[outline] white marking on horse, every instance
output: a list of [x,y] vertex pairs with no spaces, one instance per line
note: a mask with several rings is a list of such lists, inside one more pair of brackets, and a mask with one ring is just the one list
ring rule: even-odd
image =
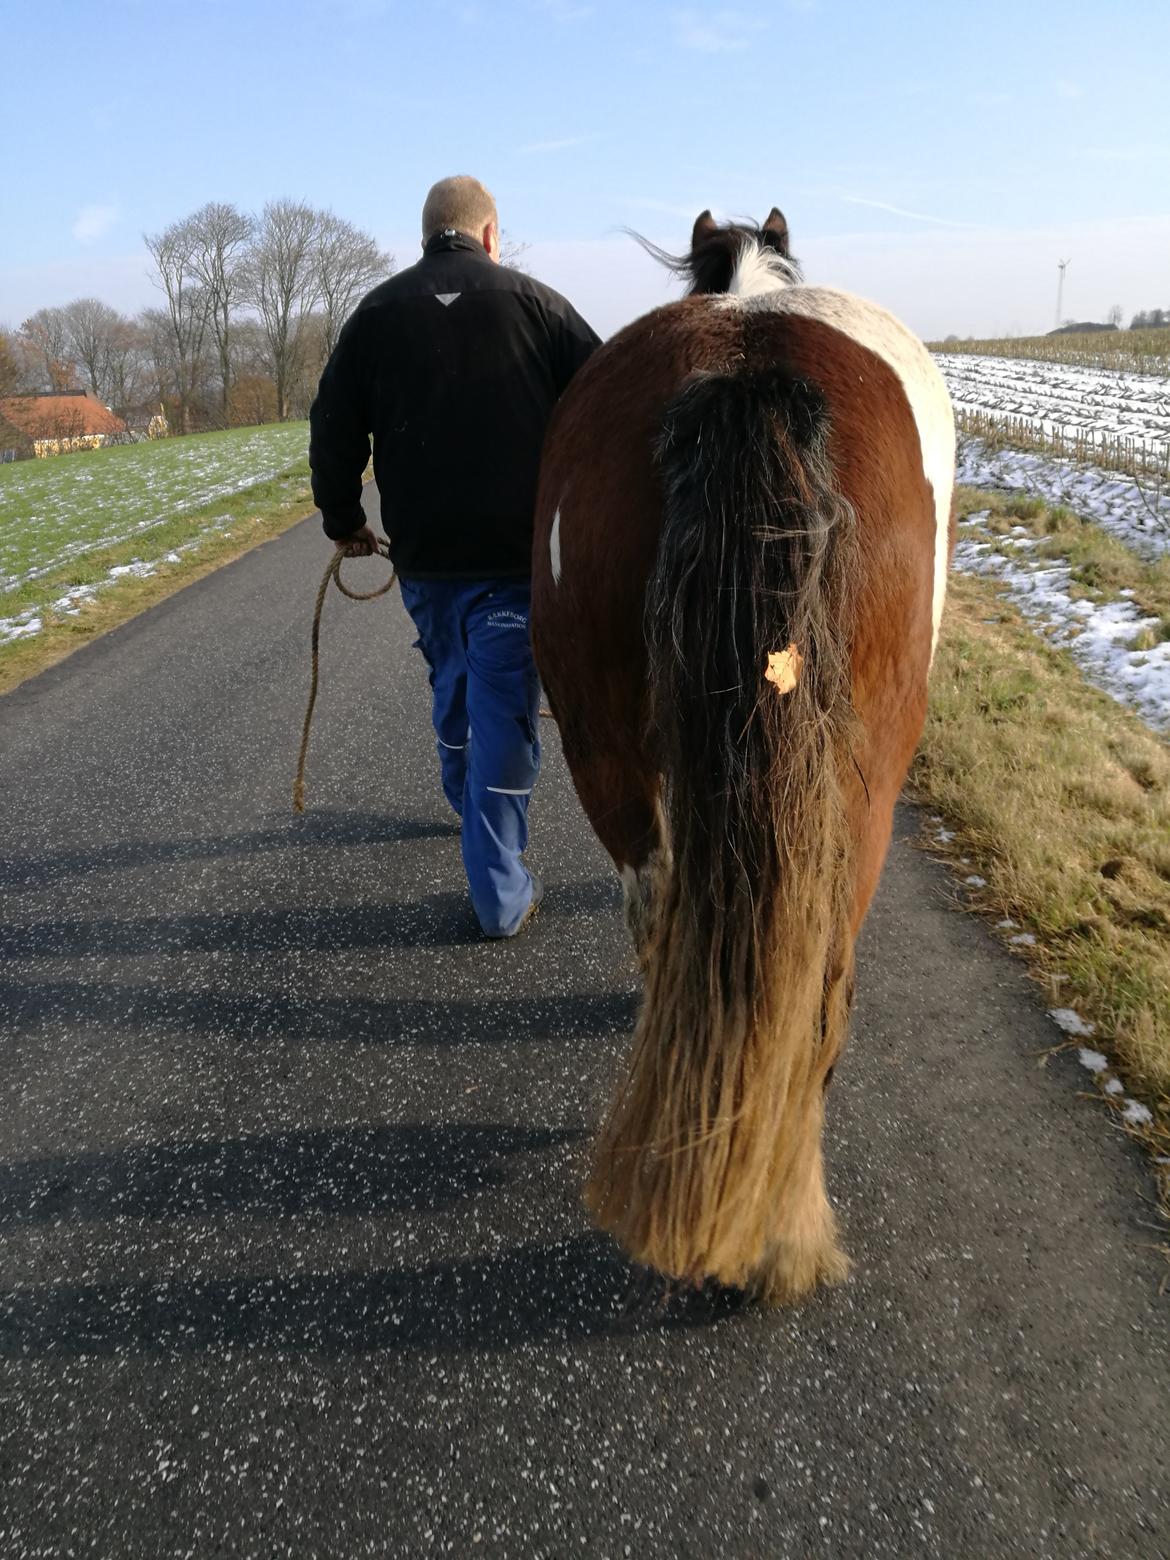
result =
[[437,300],[443,305],[448,307],[462,295],[458,292],[453,293],[439,294],[434,295]]
[[741,246],[727,293],[718,295],[720,303],[733,305],[744,298],[761,296],[800,283],[800,272],[794,262],[780,254],[777,250],[754,239],[747,239]]
[[554,515],[549,541],[551,571],[554,584],[559,586],[562,571],[560,537],[561,512],[559,505]]
[[936,529],[932,615],[932,654],[936,647],[945,597],[951,500],[955,469],[955,439],[953,409],[940,370],[921,341],[895,317],[872,302],[835,288],[777,284],[771,291],[727,300],[743,308],[785,312],[819,321],[839,331],[883,360],[899,377],[918,430],[924,476],[932,489],[935,507]]

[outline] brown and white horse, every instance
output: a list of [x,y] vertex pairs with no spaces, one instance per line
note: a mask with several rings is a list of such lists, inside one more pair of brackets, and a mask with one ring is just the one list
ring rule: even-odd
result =
[[690,255],[672,263],[690,279],[689,295],[631,324],[592,358],[560,403],[546,443],[537,507],[531,620],[536,657],[580,800],[624,882],[628,915],[646,984],[628,1073],[597,1142],[585,1201],[634,1259],[681,1280],[712,1278],[780,1302],[848,1271],[824,1185],[821,1149],[824,1093],[845,1038],[853,987],[854,944],[889,846],[893,809],[921,731],[953,537],[954,425],[946,388],[925,347],[887,311],[842,291],[802,284],[783,217],[775,208],[762,226],[720,228],[705,211],[695,224]]

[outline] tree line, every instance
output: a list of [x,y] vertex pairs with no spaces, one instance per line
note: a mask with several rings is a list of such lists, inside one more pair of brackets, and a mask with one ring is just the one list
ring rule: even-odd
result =
[[155,234],[143,235],[161,302],[131,318],[92,296],[36,311],[15,330],[0,330],[0,396],[88,391],[132,425],[142,425],[163,406],[174,432],[305,417],[321,371],[347,316],[366,291],[393,272],[394,260],[373,238],[334,213],[289,198],[269,202],[258,216],[227,202],[211,202]]

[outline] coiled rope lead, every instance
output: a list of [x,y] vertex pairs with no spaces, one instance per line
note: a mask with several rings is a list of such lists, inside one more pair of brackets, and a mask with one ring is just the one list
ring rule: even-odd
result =
[[[337,549],[325,569],[317,594],[312,625],[312,667],[310,691],[304,721],[293,791],[293,807],[296,812],[303,812],[305,803],[305,786],[304,777],[312,718],[317,695],[319,678],[319,648],[320,626],[324,602],[331,580],[345,597],[355,601],[371,601],[387,594],[395,584],[396,576],[392,569],[389,579],[381,587],[369,592],[358,592],[348,588],[341,578],[341,565],[348,555]],[[389,560],[389,543],[380,538],[375,554]]]

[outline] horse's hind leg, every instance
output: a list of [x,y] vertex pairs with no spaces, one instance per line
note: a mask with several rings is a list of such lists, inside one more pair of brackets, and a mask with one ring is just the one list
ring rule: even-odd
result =
[[569,736],[563,736],[564,750],[579,798],[593,828],[613,860],[623,885],[625,918],[639,959],[643,959],[651,935],[660,878],[667,864],[667,844],[657,776],[629,756],[584,749]]
[[809,1111],[800,1128],[801,1141],[791,1146],[791,1174],[786,1185],[783,1205],[776,1210],[776,1229],[783,1232],[769,1244],[750,1287],[765,1304],[776,1305],[797,1300],[820,1283],[834,1284],[849,1276],[849,1262],[838,1242],[836,1218],[826,1191],[822,1147],[824,1102],[836,1062],[845,1043],[854,994],[854,961],[852,932],[843,927],[843,944],[831,959],[826,973],[821,1019],[821,1048],[815,1065],[821,1080],[820,1107]]

